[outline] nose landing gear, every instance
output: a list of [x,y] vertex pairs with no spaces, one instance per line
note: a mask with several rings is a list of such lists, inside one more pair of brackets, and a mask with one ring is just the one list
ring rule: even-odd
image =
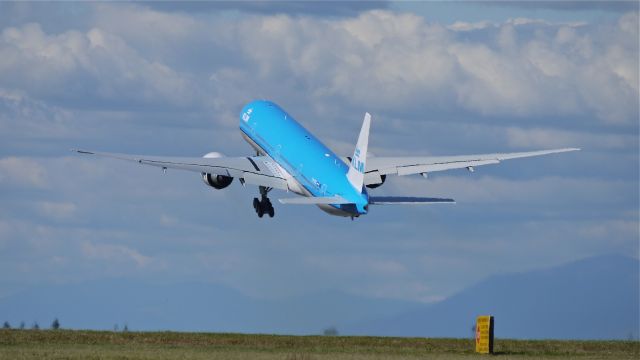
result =
[[253,205],[254,209],[259,217],[262,218],[266,213],[269,217],[273,217],[275,213],[274,208],[270,200],[267,196],[268,192],[272,190],[271,188],[260,186],[259,189],[261,197],[259,201],[258,197],[253,199]]

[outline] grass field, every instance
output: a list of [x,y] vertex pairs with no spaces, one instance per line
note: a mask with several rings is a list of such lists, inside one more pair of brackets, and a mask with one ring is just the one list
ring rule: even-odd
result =
[[[0,359],[231,359],[272,359],[295,360],[330,359],[414,359],[418,358],[439,359],[458,359],[481,358],[486,356],[473,353],[473,340],[461,339],[445,339],[321,336],[293,336],[160,332],[126,332],[57,330],[0,330]],[[640,341],[539,341],[507,340],[495,339],[495,351],[500,359],[640,359]]]

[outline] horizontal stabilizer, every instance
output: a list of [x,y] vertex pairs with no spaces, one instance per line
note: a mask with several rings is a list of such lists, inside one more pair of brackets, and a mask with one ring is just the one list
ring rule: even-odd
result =
[[351,202],[337,195],[332,197],[303,197],[293,198],[279,199],[279,202],[283,204],[308,205],[334,204],[347,204],[351,203]]
[[411,204],[416,205],[431,204],[442,203],[455,204],[455,201],[453,199],[443,198],[414,197],[383,196],[381,197],[370,197],[368,202],[372,205],[392,205]]

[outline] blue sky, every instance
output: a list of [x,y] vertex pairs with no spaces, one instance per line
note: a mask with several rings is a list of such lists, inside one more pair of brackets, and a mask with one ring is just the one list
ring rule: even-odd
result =
[[[410,3],[194,3],[0,3],[0,296],[38,285],[127,277],[156,283],[194,281],[224,284],[259,298],[276,298],[336,289],[357,295],[428,302],[442,299],[492,274],[525,271],[601,254],[639,255],[638,19],[637,3],[576,2]],[[257,219],[250,204],[257,191],[236,183],[221,192],[206,187],[196,174],[145,168],[127,163],[72,155],[68,149],[77,148],[155,155],[199,156],[214,150],[232,156],[252,153],[237,131],[239,110],[246,102],[259,98],[273,99],[340,154],[351,154],[365,110],[373,114],[370,151],[377,155],[455,154],[530,150],[559,147],[581,147],[584,151],[537,159],[511,161],[474,172],[454,171],[429,177],[391,178],[376,194],[443,196],[456,198],[456,206],[374,208],[370,214],[353,222],[324,214],[314,207],[277,207],[275,219]]]

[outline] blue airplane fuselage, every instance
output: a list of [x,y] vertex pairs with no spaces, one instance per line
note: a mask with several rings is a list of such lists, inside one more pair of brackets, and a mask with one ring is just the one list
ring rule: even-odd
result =
[[351,204],[335,205],[317,205],[322,209],[332,214],[346,216],[357,216],[368,213],[369,198],[365,187],[356,190],[351,184],[346,176],[349,166],[338,156],[275,103],[268,101],[255,101],[246,105],[243,109],[240,116],[240,129],[247,141],[261,154],[268,156],[290,175],[296,186],[297,192],[307,196],[322,197],[329,197],[337,195],[351,202]]

